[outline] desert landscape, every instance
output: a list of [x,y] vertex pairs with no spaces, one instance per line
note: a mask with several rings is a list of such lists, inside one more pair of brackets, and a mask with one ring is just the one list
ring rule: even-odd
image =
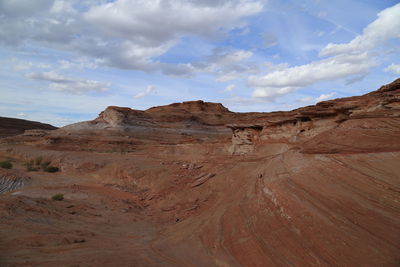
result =
[[284,112],[239,113],[231,112],[221,104],[199,101],[191,101],[156,107],[142,111],[124,107],[109,106],[93,120],[73,124],[56,129],[46,125],[2,118],[0,147],[0,266],[400,266],[400,78],[368,94],[320,102],[315,105]]

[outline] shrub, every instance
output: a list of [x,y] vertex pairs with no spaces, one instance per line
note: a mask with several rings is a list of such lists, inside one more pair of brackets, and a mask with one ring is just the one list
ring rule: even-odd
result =
[[45,168],[44,171],[47,172],[51,172],[52,173],[60,171],[59,170],[59,168],[57,167],[51,166],[49,166]]
[[59,194],[61,193],[57,194],[56,194],[52,196],[52,200],[59,201],[65,200],[64,199],[64,194]]
[[1,161],[0,163],[0,167],[3,168],[7,169],[11,169],[13,166],[10,160],[4,160],[6,161]]
[[39,168],[34,166],[34,162],[32,159],[31,161],[27,162],[23,165],[25,165],[27,171],[38,171],[39,169]]
[[43,170],[45,170],[50,164],[50,162],[48,161],[44,161],[46,162],[42,162],[40,165]]
[[35,165],[40,165],[42,162],[43,158],[41,157],[37,157],[35,160]]

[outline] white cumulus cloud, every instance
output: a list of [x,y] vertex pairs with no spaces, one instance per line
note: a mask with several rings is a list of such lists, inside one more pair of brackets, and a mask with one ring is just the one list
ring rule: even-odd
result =
[[320,53],[321,56],[330,56],[340,54],[345,54],[357,52],[363,52],[372,49],[388,40],[396,38],[400,38],[400,4],[397,4],[378,13],[378,18],[364,29],[362,34],[358,36],[348,43],[340,44],[328,44]]
[[389,65],[389,66],[385,68],[385,71],[389,72],[390,71],[396,74],[400,74],[400,64],[393,64]]
[[159,0],[117,0],[117,1],[94,7],[87,12],[84,16],[87,20],[109,36],[114,36],[126,39],[138,44],[145,46],[151,46],[155,47],[185,35],[195,35],[209,37],[217,33],[222,29],[231,29],[242,25],[241,19],[247,16],[252,15],[261,11],[262,7],[261,3],[256,1],[243,0],[239,1],[218,1],[214,3],[202,1],[168,0],[161,1]]
[[[254,88],[253,97],[274,99],[274,98],[294,92],[296,89],[310,85],[322,81],[334,80],[354,75],[360,75],[357,77],[364,77],[372,67],[379,65],[379,54],[374,49],[382,45],[390,39],[400,38],[400,3],[378,13],[378,18],[366,27],[361,34],[348,43],[340,44],[328,44],[318,53],[323,57],[327,57],[303,65],[290,67],[281,70],[270,72],[263,76],[253,76],[248,79],[248,84]],[[396,71],[396,66],[392,67],[388,66],[387,70]]]
[[151,94],[151,93],[155,91],[155,87],[153,85],[149,85],[144,91],[138,93],[133,97],[136,99],[142,98],[146,96]]
[[321,94],[320,96],[316,98],[316,102],[318,102],[333,98],[336,94],[336,92],[332,92],[332,93],[325,94]]
[[245,27],[245,18],[263,11],[263,0],[218,0],[214,1],[200,0],[127,0],[106,1],[50,0],[2,0],[0,4],[0,44],[13,47],[30,43],[43,47],[67,51],[79,56],[89,57],[102,64],[116,68],[148,71],[161,71],[167,74],[185,75],[194,71],[189,65],[173,63],[160,63],[156,58],[164,54],[177,44],[186,36],[194,36],[206,39],[219,38],[233,29]]
[[274,97],[287,94],[292,92],[299,88],[321,81],[335,79],[355,74],[360,74],[368,72],[369,68],[375,65],[375,62],[368,53],[361,53],[363,54],[349,55],[347,56],[341,55],[309,63],[301,66],[291,67],[281,70],[275,71],[261,77],[249,77],[249,85],[255,88],[253,95],[255,97]]
[[235,87],[236,89],[236,85],[232,84],[228,85],[224,90],[226,92],[232,92]]

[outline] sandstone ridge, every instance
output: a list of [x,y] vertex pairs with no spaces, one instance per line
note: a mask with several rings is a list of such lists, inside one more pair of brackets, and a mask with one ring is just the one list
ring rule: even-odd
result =
[[11,136],[21,134],[23,133],[27,130],[53,130],[58,128],[48,124],[46,124],[38,122],[20,119],[1,117],[0,118],[0,138],[3,137]]
[[[100,113],[97,119],[64,127],[59,131],[77,135],[88,133],[100,135],[119,135],[130,136],[140,142],[147,140],[174,144],[196,142],[224,142],[232,136],[232,142],[228,150],[231,154],[240,155],[249,154],[256,150],[261,150],[272,147],[291,148],[301,149],[305,153],[313,153],[317,151],[328,153],[334,153],[338,150],[351,152],[388,151],[398,148],[398,143],[392,138],[398,134],[398,129],[392,126],[398,123],[400,103],[400,80],[396,81],[366,95],[325,101],[309,106],[286,112],[256,113],[239,113],[231,112],[221,104],[198,101],[192,101],[151,108],[144,111],[121,107],[110,106]],[[383,128],[378,128],[373,125],[393,125]],[[340,144],[336,144],[332,138],[340,140]],[[387,135],[377,133],[385,130]],[[359,139],[359,134],[366,138]]]

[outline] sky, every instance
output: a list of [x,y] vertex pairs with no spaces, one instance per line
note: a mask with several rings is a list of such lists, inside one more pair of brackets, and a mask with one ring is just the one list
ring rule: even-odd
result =
[[221,103],[232,111],[241,112],[289,110],[325,100],[363,94],[373,90],[400,77],[400,1],[382,0],[337,0],[333,1],[313,0],[51,0],[0,0],[0,116],[33,120],[62,126],[76,122],[93,119],[108,106],[122,106],[143,110],[151,107],[184,101],[201,100]]

